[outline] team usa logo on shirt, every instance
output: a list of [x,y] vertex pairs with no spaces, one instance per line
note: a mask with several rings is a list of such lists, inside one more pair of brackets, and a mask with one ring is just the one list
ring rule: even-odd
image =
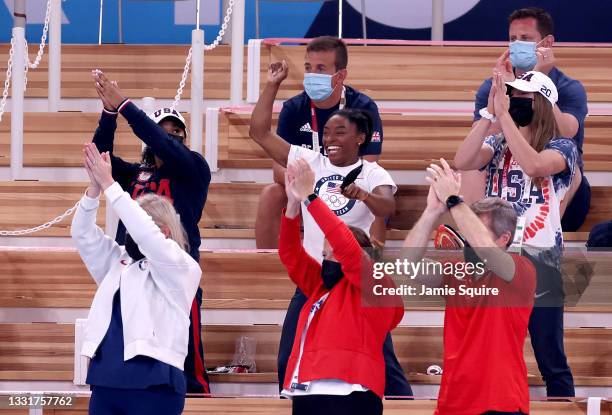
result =
[[148,182],[152,175],[152,172],[148,171],[140,171],[139,175],[138,173],[137,181],[140,182]]
[[337,216],[342,216],[351,210],[355,204],[356,200],[349,199],[343,196],[340,186],[344,178],[342,175],[333,175],[331,176],[323,177],[316,183],[314,191],[327,205]]

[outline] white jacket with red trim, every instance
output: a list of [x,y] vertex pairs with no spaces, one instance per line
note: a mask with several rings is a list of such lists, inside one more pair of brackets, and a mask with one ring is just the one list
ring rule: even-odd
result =
[[99,200],[83,195],[72,222],[71,235],[86,266],[98,286],[89,314],[81,354],[92,358],[110,326],[113,298],[117,290],[121,289],[121,306],[124,340],[124,361],[139,355],[148,356],[183,370],[184,362],[187,354],[189,334],[189,312],[201,278],[201,269],[198,263],[173,240],[167,239],[149,215],[124,191],[117,182],[106,189],[107,208],[113,208],[146,258],[134,263],[123,247],[107,236],[95,223]]

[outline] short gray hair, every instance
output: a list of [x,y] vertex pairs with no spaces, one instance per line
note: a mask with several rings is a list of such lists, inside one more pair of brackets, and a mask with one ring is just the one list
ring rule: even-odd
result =
[[510,238],[508,245],[512,244],[517,222],[517,213],[510,203],[498,197],[488,197],[473,203],[471,206],[472,211],[478,216],[486,215],[490,217],[491,229],[497,238],[506,232],[510,232]]

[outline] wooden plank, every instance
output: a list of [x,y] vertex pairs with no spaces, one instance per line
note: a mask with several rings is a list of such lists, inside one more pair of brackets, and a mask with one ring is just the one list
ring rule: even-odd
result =
[[[5,359],[0,360],[0,380],[66,380],[71,379],[74,329],[72,324],[34,323],[30,324],[0,324],[0,353]],[[250,374],[240,375],[246,379],[237,380],[235,374],[226,381],[247,382],[269,382],[276,370],[276,363],[281,327],[274,325],[205,325],[202,332],[207,367],[228,364],[232,360],[236,342],[242,335],[255,339],[257,345],[255,357],[258,375],[254,376]],[[612,365],[607,357],[612,353],[612,328],[565,328],[565,349],[577,384],[585,386],[612,386]],[[423,375],[430,364],[442,364],[442,327],[398,327],[393,332],[394,344],[397,357],[405,371],[410,374],[412,383],[438,384],[439,377]],[[524,350],[530,384],[542,384],[528,338]]]
[[[157,98],[174,99],[183,70],[188,49],[187,45],[124,45],[62,45],[62,78],[61,93],[63,98],[97,98],[91,77],[90,70],[97,68],[102,69],[110,79],[117,80],[125,96],[135,98],[150,96]],[[206,54],[204,65],[205,76],[204,99],[229,99],[230,81],[229,73],[231,49],[229,45],[221,45]],[[45,54],[38,69],[28,73],[28,82],[25,97],[48,97],[48,55]],[[182,98],[190,98],[190,79],[188,76]],[[0,56],[8,55],[8,45],[4,44],[0,46]],[[5,61],[0,64],[0,72],[7,70]],[[246,81],[242,93],[246,96]],[[247,51],[245,46],[244,53],[246,63]],[[246,64],[243,71],[246,80]]]
[[[59,250],[15,249],[0,249],[0,307],[12,307],[89,308],[97,288],[75,250]],[[203,272],[201,283],[204,309],[285,309],[295,289],[278,257],[275,250],[258,252],[233,250],[235,251],[202,251],[200,262]],[[610,301],[612,295],[608,277],[612,269],[612,257],[604,253],[584,253],[580,251],[567,251],[563,263],[567,309],[576,312],[610,312],[612,308]],[[420,304],[413,299],[405,304],[407,310],[424,310],[425,304]],[[441,306],[433,306],[432,310],[442,310]]]
[[[385,168],[391,170],[423,170],[433,161],[442,157],[450,161],[471,129],[472,116],[444,115],[413,115],[399,114],[390,110],[381,112],[384,132],[384,140],[380,163]],[[224,120],[224,129],[219,128],[219,139],[223,144],[225,156],[219,156],[220,167],[230,168],[270,168],[272,162],[262,148],[248,137],[250,114],[221,111],[219,119]],[[612,171],[612,144],[610,144],[609,136],[612,129],[612,116],[590,116],[585,121],[584,162],[586,171]],[[273,117],[273,129],[275,129],[279,114],[275,113]]]
[[[484,79],[489,77],[497,59],[505,49],[501,47],[476,46],[364,46],[353,45],[349,47],[348,83],[377,100],[427,100],[450,101],[473,101],[476,92]],[[612,48],[555,47],[555,56],[557,65],[565,74],[582,82],[591,102],[612,102],[612,83],[608,75],[609,69],[612,64]],[[279,98],[286,99],[302,91],[303,63],[306,46],[265,46],[271,51],[268,63],[285,59],[289,63],[290,73],[279,93]],[[261,79],[265,80],[267,67],[263,67],[261,73]]]

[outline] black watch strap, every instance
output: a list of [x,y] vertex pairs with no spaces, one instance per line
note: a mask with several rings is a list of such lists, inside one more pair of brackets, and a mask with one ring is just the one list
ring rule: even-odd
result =
[[463,200],[460,196],[456,195],[452,195],[448,197],[446,201],[446,205],[449,210],[461,203],[463,202]]
[[313,193],[309,195],[306,200],[303,201],[303,202],[306,207],[318,197],[315,193]]

